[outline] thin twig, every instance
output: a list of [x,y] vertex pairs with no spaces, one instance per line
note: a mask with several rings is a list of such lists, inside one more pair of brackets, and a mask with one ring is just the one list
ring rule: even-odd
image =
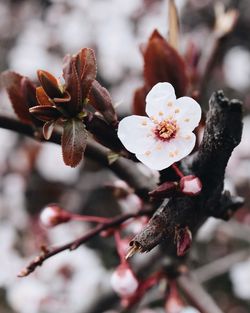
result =
[[100,223],[85,234],[75,240],[61,246],[49,249],[43,246],[41,254],[32,260],[28,266],[19,273],[18,277],[23,277],[27,276],[34,271],[37,267],[43,265],[44,261],[57,254],[63,251],[67,250],[71,251],[77,249],[81,245],[87,241],[91,239],[97,235],[101,232],[107,229],[113,228],[118,226],[128,219],[133,218],[144,215],[153,215],[153,210],[146,209],[138,211],[137,213],[132,213],[122,214],[118,216],[113,218],[108,222],[104,223]]
[[225,273],[235,264],[243,261],[250,257],[250,250],[249,248],[247,249],[243,249],[239,251],[232,253],[228,255],[203,266],[193,271],[192,272],[192,273],[197,280],[201,283],[205,282]]
[[223,313],[222,311],[217,305],[212,298],[206,291],[199,283],[199,282],[194,279],[192,275],[188,274],[187,275],[183,275],[178,278],[177,281],[178,286],[180,287],[185,294],[190,303],[197,308],[200,312],[201,313]]

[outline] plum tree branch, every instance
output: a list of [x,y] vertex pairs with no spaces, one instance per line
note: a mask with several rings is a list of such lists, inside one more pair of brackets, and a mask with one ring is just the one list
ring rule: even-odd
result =
[[[86,148],[85,153],[86,157],[94,161],[103,166],[108,168],[116,174],[120,178],[126,181],[135,191],[139,196],[145,199],[148,198],[148,192],[155,187],[154,182],[148,179],[143,173],[139,171],[136,165],[133,161],[121,157],[115,162],[110,164],[107,157],[108,149],[93,141],[89,141]],[[5,116],[0,116],[0,127],[5,129],[15,131],[15,132],[29,137],[41,141],[45,141],[42,135],[38,133],[36,129],[29,125],[23,123],[13,118]],[[56,144],[60,144],[61,140],[61,133],[54,131],[49,141]]]
[[40,255],[36,257],[32,260],[28,266],[19,273],[18,277],[23,277],[27,276],[34,271],[37,267],[42,265],[46,260],[55,255],[63,251],[68,250],[72,251],[78,248],[78,247],[99,234],[105,230],[114,228],[120,226],[124,222],[131,218],[134,218],[145,215],[149,215],[149,216],[153,213],[153,209],[146,209],[133,213],[122,214],[116,217],[112,218],[106,223],[100,223],[96,226],[91,229],[85,234],[77,239],[63,245],[53,248],[49,249],[46,247],[42,247]]

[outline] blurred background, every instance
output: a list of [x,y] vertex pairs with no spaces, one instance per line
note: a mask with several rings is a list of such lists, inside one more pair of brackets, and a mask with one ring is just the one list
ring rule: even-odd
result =
[[[110,288],[110,275],[119,262],[111,239],[95,239],[71,253],[65,252],[52,258],[27,278],[20,279],[15,276],[38,251],[41,243],[60,244],[70,241],[88,229],[90,225],[75,223],[61,225],[48,231],[40,226],[37,217],[40,211],[47,203],[54,202],[61,203],[66,209],[74,212],[105,216],[116,215],[121,211],[132,211],[140,206],[140,200],[134,196],[116,200],[107,186],[117,179],[112,173],[89,160],[74,170],[63,165],[60,147],[50,143],[42,144],[9,131],[0,129],[0,313],[82,313],[103,312],[102,308],[94,309],[96,303],[107,296],[111,308],[117,299]],[[140,45],[146,42],[153,30],[157,28],[163,36],[167,37],[167,1],[159,0],[0,0],[0,70],[12,69],[35,80],[37,69],[48,70],[57,77],[61,76],[62,60],[65,54],[76,53],[81,47],[92,47],[96,52],[98,68],[98,79],[111,93],[120,115],[130,114],[135,89],[142,85],[143,59],[140,52]],[[250,311],[250,146],[250,2],[246,0],[221,1],[227,8],[236,8],[240,13],[235,29],[223,41],[202,95],[202,107],[206,110],[209,97],[214,90],[223,89],[227,97],[235,97],[244,101],[244,127],[242,143],[235,150],[227,168],[226,187],[233,193],[238,194],[246,199],[244,207],[238,211],[229,223],[210,218],[201,229],[191,253],[190,262],[198,279],[202,282],[225,313],[246,313]],[[210,51],[215,20],[214,7],[217,1],[207,0],[176,0],[181,23],[181,51],[183,55],[191,43],[204,58]],[[5,91],[0,89],[0,114],[5,115],[14,115]],[[146,307],[153,307],[153,310],[137,309],[139,313],[163,312],[162,305],[157,302],[152,304],[149,297]],[[144,256],[139,256],[137,262],[143,262]],[[153,174],[147,173],[151,180]]]

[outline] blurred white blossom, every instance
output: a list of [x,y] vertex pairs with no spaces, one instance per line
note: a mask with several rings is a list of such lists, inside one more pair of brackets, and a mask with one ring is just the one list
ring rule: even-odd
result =
[[229,86],[239,91],[243,91],[248,88],[249,88],[250,84],[250,51],[245,48],[238,46],[231,48],[227,53],[224,59],[223,65],[223,69],[226,81]]
[[249,300],[250,300],[250,283],[249,285],[250,277],[250,261],[249,259],[245,261],[237,264],[236,264],[231,268],[230,272],[230,276],[233,284],[233,288],[236,295],[237,296],[242,299]]

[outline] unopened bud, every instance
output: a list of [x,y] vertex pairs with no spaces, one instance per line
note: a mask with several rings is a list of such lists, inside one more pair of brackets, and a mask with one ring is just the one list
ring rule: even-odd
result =
[[56,204],[52,204],[47,206],[42,210],[42,211],[40,215],[40,220],[43,226],[44,225],[46,227],[53,227],[59,224],[67,222],[71,219],[71,215],[70,213],[65,211],[57,205]]
[[178,184],[175,182],[164,182],[164,183],[160,185],[155,189],[153,191],[149,192],[149,196],[160,199],[163,198],[173,196],[177,190]]
[[136,291],[138,287],[139,284],[133,272],[128,265],[121,264],[116,270],[115,270],[111,277],[111,285],[114,291],[119,295],[124,298],[132,296]]
[[192,196],[196,196],[197,195],[201,192],[202,188],[202,184],[200,179],[196,176],[192,175],[188,175],[181,178],[180,183],[180,191],[185,194]]
[[177,250],[177,255],[180,256],[184,256],[187,252],[191,246],[192,240],[192,234],[188,227],[184,227],[186,228],[181,228],[176,231]]
[[96,80],[92,83],[92,87],[90,91],[90,95],[89,96],[91,105],[99,112],[103,115],[107,122],[115,126],[116,126],[117,122],[118,122],[116,113],[113,106],[110,94],[109,93],[106,88],[102,87]]

